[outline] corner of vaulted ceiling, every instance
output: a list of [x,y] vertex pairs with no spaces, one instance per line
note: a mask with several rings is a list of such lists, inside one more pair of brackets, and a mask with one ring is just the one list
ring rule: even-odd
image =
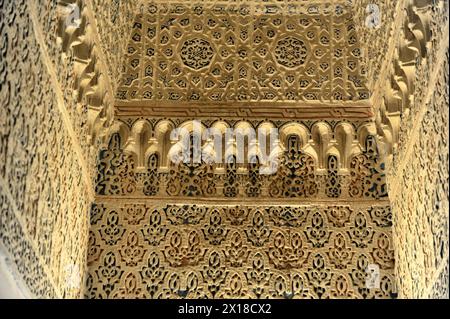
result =
[[133,30],[133,26],[139,14],[141,14],[145,5],[149,0],[132,0],[138,2],[134,9],[134,12],[131,13],[132,18],[125,33],[126,35],[124,39],[117,39],[118,43],[121,43],[123,47],[122,48],[120,56],[118,59],[120,67],[120,76],[116,80],[115,86],[116,92],[122,80],[124,69],[124,65],[126,64],[127,54],[127,49],[129,45],[129,39],[131,39],[132,34]]

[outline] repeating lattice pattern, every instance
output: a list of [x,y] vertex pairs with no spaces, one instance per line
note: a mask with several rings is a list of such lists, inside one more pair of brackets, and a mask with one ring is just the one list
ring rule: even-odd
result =
[[449,298],[448,288],[449,230],[449,200],[448,177],[449,158],[448,145],[449,104],[448,79],[448,53],[447,58],[442,64],[432,98],[426,108],[426,112],[418,127],[418,138],[410,139],[412,149],[408,156],[404,149],[398,156],[404,156],[397,165],[401,168],[395,175],[397,181],[395,190],[391,192],[392,203],[395,214],[396,254],[398,278],[402,296],[420,298]]
[[[356,205],[348,206],[245,206],[204,205],[198,204],[167,205],[148,202],[125,201],[120,204],[99,200],[92,208],[91,219],[90,245],[88,258],[89,272],[87,283],[87,297],[94,298],[294,298],[395,298],[395,286],[393,277],[394,257],[391,236],[392,215],[389,207]],[[367,266],[374,263],[380,266],[381,289],[366,289]]]
[[[88,236],[88,220],[86,216],[90,203],[79,155],[75,152],[77,140],[71,138],[62,113],[58,107],[57,88],[52,80],[43,52],[44,45],[34,35],[40,31],[40,25],[30,13],[35,9],[30,1],[4,1],[1,6],[0,25],[0,35],[3,40],[0,50],[0,227],[0,241],[4,245],[32,296],[40,298],[53,298],[57,297],[76,298],[81,296],[83,288],[83,279]],[[80,276],[69,284],[69,269]],[[83,114],[76,117],[70,117],[73,122],[69,125],[82,122]],[[66,111],[71,115],[77,114],[74,109]],[[53,6],[47,2],[41,9]],[[79,135],[80,140],[84,140],[85,136]]]

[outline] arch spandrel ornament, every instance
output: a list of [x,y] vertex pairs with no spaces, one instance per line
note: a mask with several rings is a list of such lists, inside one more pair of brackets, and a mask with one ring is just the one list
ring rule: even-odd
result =
[[[162,136],[138,147],[134,147],[132,151],[126,146],[138,140],[142,140],[141,136],[156,136],[159,128],[166,120],[150,120],[131,119],[128,124],[115,125],[122,128],[120,132],[111,134],[110,142],[101,149],[98,161],[97,196],[136,196],[155,199],[167,197],[193,198],[227,198],[240,200],[252,197],[261,199],[268,198],[277,199],[290,198],[304,201],[335,198],[341,200],[386,199],[385,165],[373,136],[367,135],[372,129],[372,124],[365,122],[348,123],[354,132],[358,132],[359,136],[355,139],[341,139],[338,145],[335,136],[341,132],[342,122],[318,122],[316,121],[295,123],[289,122],[263,122],[273,128],[280,128],[281,138],[277,158],[278,167],[272,174],[259,174],[265,165],[258,156],[256,162],[249,159],[242,164],[236,163],[237,153],[233,153],[232,161],[226,161],[227,152],[214,150],[217,145],[201,141],[201,161],[197,162],[192,157],[190,161],[170,162],[168,170],[159,158],[172,158],[176,146]],[[257,128],[261,126],[258,122],[253,123],[241,120],[221,122],[231,128]],[[328,138],[323,135],[319,153],[312,137],[316,127],[327,127]],[[135,126],[139,127],[143,125],[149,129],[131,137],[127,132],[136,131]],[[179,127],[192,128],[192,122],[181,119],[177,122]],[[216,126],[215,122],[203,124],[203,131]],[[345,162],[339,155],[347,153],[350,148],[349,161]],[[209,161],[217,153],[222,154],[219,162]],[[265,154],[257,145],[253,154]],[[135,162],[146,163],[144,168],[136,168]],[[322,169],[318,163],[327,163],[327,169]],[[176,157],[194,156],[194,152]],[[225,130],[219,140],[225,140]],[[128,136],[128,140],[122,140],[121,135]],[[177,124],[173,123],[169,125],[175,128]]]

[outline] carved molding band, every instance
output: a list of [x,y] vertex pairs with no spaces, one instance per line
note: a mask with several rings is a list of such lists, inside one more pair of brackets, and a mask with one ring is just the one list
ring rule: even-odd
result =
[[[141,196],[159,197],[168,196],[193,197],[266,198],[295,198],[324,199],[328,198],[351,199],[372,199],[387,198],[385,179],[384,164],[379,155],[375,139],[371,134],[370,125],[361,124],[357,129],[347,123],[338,123],[332,131],[330,125],[324,122],[313,122],[309,131],[304,124],[294,123],[280,125],[280,145],[279,167],[273,175],[263,175],[259,173],[260,165],[249,162],[226,166],[225,155],[228,149],[236,155],[235,147],[237,142],[221,144],[226,146],[222,162],[217,164],[199,163],[172,163],[169,154],[174,152],[174,144],[170,142],[170,136],[175,124],[164,120],[152,123],[144,120],[131,121],[131,127],[122,122],[116,124],[117,133],[112,134],[109,145],[99,153],[98,174],[96,181],[96,191],[98,195]],[[203,142],[202,153],[214,157],[214,144]],[[231,124],[224,122],[215,122],[210,126],[223,129]],[[238,122],[235,127],[249,127],[250,123]],[[256,124],[262,127],[275,124],[266,122]],[[191,125],[189,121],[179,125],[187,128]],[[354,140],[355,129],[360,136],[358,140]],[[260,155],[267,150],[257,150],[253,152]],[[248,154],[250,145],[246,148],[244,154]],[[340,182],[332,185],[331,181]]]

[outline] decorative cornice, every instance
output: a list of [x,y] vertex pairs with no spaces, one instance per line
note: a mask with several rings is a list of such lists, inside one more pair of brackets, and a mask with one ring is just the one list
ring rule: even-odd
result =
[[144,116],[153,117],[181,117],[204,118],[220,117],[227,118],[244,118],[293,119],[291,120],[300,119],[304,120],[309,119],[340,119],[369,120],[373,118],[372,108],[368,102],[362,101],[361,102],[331,103],[293,103],[247,102],[238,103],[226,102],[219,102],[215,103],[207,102],[201,103],[147,102],[116,102],[116,117]]

